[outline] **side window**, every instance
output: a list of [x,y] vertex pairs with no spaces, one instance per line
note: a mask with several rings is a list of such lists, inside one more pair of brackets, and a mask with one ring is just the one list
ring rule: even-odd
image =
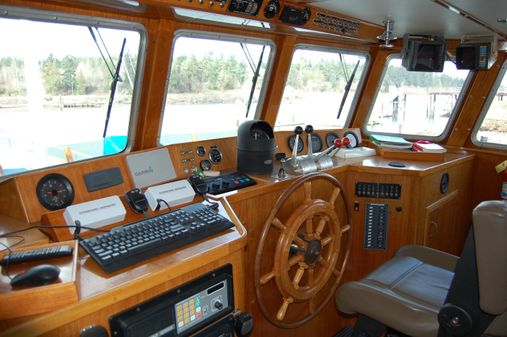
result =
[[483,110],[479,118],[472,134],[472,140],[476,145],[488,147],[503,147],[507,146],[507,60],[503,66],[501,72],[493,89],[490,93]]
[[[18,13],[12,8],[4,11],[0,7],[0,12],[7,16],[0,17],[0,31],[9,33],[0,35],[0,129],[0,163],[5,175],[61,164],[67,162],[98,157],[123,151],[126,147],[131,115],[137,108],[136,95],[139,69],[143,64],[139,61],[144,40],[142,26],[129,23],[103,21],[99,27],[96,19],[74,16],[67,17],[25,10]],[[118,77],[115,93],[111,90],[114,77]],[[114,95],[113,105],[108,104]]]
[[367,67],[368,58],[366,54],[359,54],[337,49],[318,49],[317,47],[303,46],[295,50],[292,61],[281,104],[275,125],[275,130],[293,130],[296,125],[312,124],[315,129],[338,128],[344,127],[348,122],[350,112],[353,108],[356,101],[365,71]]
[[169,75],[162,127],[160,135],[160,143],[164,145],[190,141],[212,139],[237,135],[237,127],[243,122],[255,118],[258,108],[263,97],[263,88],[267,74],[273,48],[271,42],[264,40],[248,40],[237,37],[209,36],[195,35],[189,32],[180,34],[175,41]]
[[366,131],[413,136],[422,136],[435,139],[443,135],[461,100],[461,95],[469,74],[469,70],[457,70],[455,65],[449,61],[445,62],[444,69],[442,73],[426,72],[410,72],[401,66],[401,59],[392,57],[389,61],[377,93],[373,107],[367,120]]

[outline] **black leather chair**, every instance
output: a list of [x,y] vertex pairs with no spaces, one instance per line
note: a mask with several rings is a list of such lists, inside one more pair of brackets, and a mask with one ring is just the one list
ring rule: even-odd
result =
[[336,292],[336,304],[343,313],[359,315],[352,336],[383,336],[387,326],[401,334],[416,337],[436,337],[453,336],[468,337],[485,335],[490,336],[507,336],[507,201],[486,201],[478,205],[473,212],[473,225],[460,258],[424,246],[406,246],[401,248],[394,257],[361,280],[344,284]]

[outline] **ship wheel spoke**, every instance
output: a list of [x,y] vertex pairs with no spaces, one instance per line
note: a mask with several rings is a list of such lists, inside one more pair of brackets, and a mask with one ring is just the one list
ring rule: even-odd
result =
[[335,275],[335,277],[340,278],[342,274],[342,272],[343,271],[334,269],[333,271],[333,275]]
[[292,297],[288,297],[283,299],[283,302],[281,306],[276,315],[276,317],[279,321],[283,320],[287,311],[289,304],[293,303],[293,299],[294,300]]
[[315,298],[313,297],[309,299],[309,310],[310,314],[313,314],[315,311]]
[[304,190],[305,198],[304,202],[306,203],[310,203],[311,201],[311,197],[312,187],[311,182],[305,182],[304,185]]
[[305,270],[306,269],[302,266],[300,266],[296,272],[296,273],[293,279],[292,283],[295,289],[299,289],[299,284],[304,274]]
[[275,217],[272,222],[273,226],[282,232],[285,232],[287,228],[286,227],[279,219]]
[[340,189],[339,187],[335,187],[333,190],[332,194],[330,198],[329,202],[332,208],[334,209],[334,205],[336,200],[339,195],[341,190]]
[[321,240],[321,246],[323,247],[327,245],[333,241],[333,236],[329,236]]
[[314,268],[310,268],[309,270],[308,268],[308,287],[310,287],[310,288],[314,286],[315,279],[314,278]]
[[315,237],[318,239],[320,239],[320,236],[323,230],[325,225],[329,219],[328,218],[327,216],[322,216],[319,222],[315,231]]
[[312,236],[313,232],[313,219],[310,217],[306,219],[305,226],[307,236]]
[[329,266],[329,262],[326,260],[321,256],[322,257],[319,257],[318,261],[322,266],[327,267]]
[[300,248],[306,249],[307,245],[307,242],[300,238],[301,237],[295,236],[293,240]]
[[341,232],[342,234],[349,231],[351,229],[350,225],[348,225],[344,226],[341,230]]
[[[263,285],[267,284],[270,281],[275,277],[275,273],[273,270],[265,274],[260,277],[260,284]],[[295,265],[303,261],[304,259],[305,258],[301,255],[299,255],[291,258],[290,258],[288,263],[290,268]]]

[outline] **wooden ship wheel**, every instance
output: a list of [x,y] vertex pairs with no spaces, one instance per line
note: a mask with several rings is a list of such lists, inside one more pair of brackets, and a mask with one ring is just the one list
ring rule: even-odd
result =
[[[316,316],[333,296],[342,276],[349,254],[351,242],[351,230],[344,192],[340,182],[333,176],[323,173],[314,173],[299,178],[279,197],[266,221],[261,234],[255,258],[254,273],[255,292],[258,304],[265,317],[276,326],[283,328],[294,328],[302,325]],[[317,194],[320,196],[312,199],[312,194]],[[279,297],[274,297],[277,292]]]

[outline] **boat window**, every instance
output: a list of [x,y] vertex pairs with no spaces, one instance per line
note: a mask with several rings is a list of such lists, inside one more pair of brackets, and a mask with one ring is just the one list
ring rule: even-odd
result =
[[480,146],[496,148],[505,148],[507,145],[507,60],[503,66],[495,84],[488,97],[485,105],[472,134],[472,140],[476,145]]
[[126,148],[130,122],[137,103],[137,87],[139,70],[144,34],[140,25],[115,21],[111,22],[77,16],[64,16],[25,10],[18,12],[8,7],[0,9],[0,31],[10,33],[0,34],[0,124],[0,163],[5,175],[121,152]]
[[296,125],[312,124],[315,129],[341,128],[348,124],[350,116],[349,112],[353,110],[361,87],[369,58],[367,54],[361,54],[345,50],[331,49],[324,49],[313,46],[298,46],[294,52],[280,107],[275,125],[275,130],[293,130]]
[[461,102],[463,89],[466,83],[469,74],[469,70],[457,70],[455,65],[449,61],[445,62],[443,72],[409,72],[402,66],[400,57],[391,57],[388,62],[371,111],[367,120],[366,131],[393,134],[399,134],[415,138],[424,138],[437,139],[442,138]]
[[273,44],[268,40],[246,39],[225,35],[206,35],[189,32],[180,32],[175,40],[171,61],[160,140],[162,145],[184,142],[236,136],[238,127],[244,121],[254,119],[261,105],[263,90],[269,70]]

